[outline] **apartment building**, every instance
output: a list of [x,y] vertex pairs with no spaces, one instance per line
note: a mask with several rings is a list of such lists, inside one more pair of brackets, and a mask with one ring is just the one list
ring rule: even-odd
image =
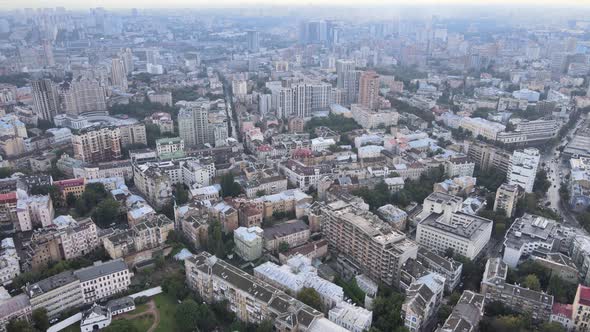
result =
[[84,113],[96,111],[106,111],[107,109],[105,89],[100,84],[97,80],[78,77],[72,81],[67,85],[62,86],[63,97],[65,105],[65,110],[67,114],[75,116]]
[[352,332],[358,332],[369,331],[371,328],[373,315],[371,311],[344,301],[342,301],[329,311],[329,320]]
[[271,251],[277,251],[281,243],[287,243],[291,249],[292,248],[304,244],[309,241],[310,235],[310,230],[308,225],[301,220],[292,220],[264,229],[264,249]]
[[486,303],[497,301],[514,311],[531,315],[532,319],[536,321],[548,321],[552,311],[554,300],[552,296],[540,291],[531,290],[520,286],[506,283],[508,267],[500,258],[489,258],[486,264],[484,275],[481,284],[481,293],[484,297]]
[[510,218],[514,215],[518,201],[523,195],[523,190],[517,185],[512,185],[507,183],[503,183],[497,190],[496,193],[493,210],[495,212],[501,210],[505,211],[507,217]]
[[413,282],[406,291],[406,298],[401,308],[401,314],[404,319],[404,326],[411,332],[425,331],[427,326],[434,317],[442,301],[445,281],[443,277],[435,273],[431,273],[420,278]]
[[26,293],[29,298],[33,310],[43,308],[47,310],[48,317],[55,317],[68,310],[82,306],[84,302],[80,280],[75,276],[73,271],[66,271],[25,287]]
[[399,118],[399,113],[395,111],[391,110],[382,110],[376,111],[372,109],[362,105],[354,104],[350,106],[353,119],[362,127],[366,129],[373,129],[379,127],[384,127],[384,128],[397,125]]
[[209,141],[209,131],[208,127],[209,123],[208,119],[209,107],[209,101],[204,99],[200,99],[198,101],[186,103],[186,106],[179,111],[178,118],[179,135],[186,146],[191,147],[210,142]]
[[155,207],[160,208],[169,202],[173,198],[172,193],[172,185],[176,183],[171,181],[171,179],[167,173],[156,164],[152,163],[141,164],[133,163],[134,183],[139,192],[142,193],[149,203]]
[[508,146],[533,146],[542,144],[557,136],[561,126],[557,120],[546,120],[541,119],[537,120],[523,120],[517,123],[514,131],[498,133],[497,141]]
[[21,294],[16,296],[7,298],[0,301],[0,331],[6,331],[6,327],[9,322],[15,320],[23,320],[30,321],[32,314],[32,309],[30,301],[28,296],[24,294]]
[[87,180],[110,178],[119,178],[129,180],[133,178],[132,163],[128,160],[124,160],[120,161],[114,161],[82,166],[73,168],[74,177],[79,178],[84,178]]
[[505,235],[504,244],[504,253],[502,261],[510,267],[516,268],[522,258],[531,255],[536,251],[551,252],[559,251],[562,247],[565,248],[570,245],[565,243],[575,234],[575,230],[569,227],[565,227],[554,220],[549,219],[539,216],[526,213],[521,217],[515,220]]
[[316,203],[309,216],[310,224],[316,220],[321,220],[321,226],[324,237],[328,242],[331,249],[337,253],[342,270],[351,271],[355,274],[363,273],[372,279],[393,287],[398,287],[402,265],[409,259],[417,257],[418,245],[414,242],[406,238],[405,234],[395,230],[392,226],[383,221],[375,215],[360,207],[354,202],[348,203],[342,200],[337,200],[328,204],[322,203]]
[[87,218],[80,220],[76,220],[69,216],[59,216],[55,221],[59,234],[60,239],[61,251],[63,254],[63,259],[71,259],[85,255],[97,249],[100,245],[97,229],[96,225],[91,218]]
[[466,176],[470,177],[474,175],[473,174],[475,167],[475,163],[468,160],[467,156],[463,155],[458,155],[450,157],[444,164],[445,174],[450,178],[457,177],[462,177]]
[[519,185],[527,193],[532,193],[534,184],[540,160],[540,151],[534,147],[521,150],[515,150],[511,158],[509,168],[507,174],[507,183],[514,185]]
[[22,231],[29,231],[33,229],[33,226],[37,226],[46,227],[51,225],[54,218],[55,213],[52,201],[50,195],[37,195],[18,200],[16,209],[18,221],[16,229]]
[[380,85],[379,79],[379,75],[374,71],[365,71],[360,74],[359,81],[359,94],[358,101],[362,106],[372,110],[378,109],[378,101]]
[[465,130],[470,131],[475,138],[480,135],[490,140],[496,140],[499,133],[504,131],[506,127],[500,123],[489,121],[485,119],[481,118],[475,118],[465,117],[461,119],[459,126]]
[[575,331],[590,331],[590,287],[582,285],[578,285],[576,293],[572,306],[573,314],[573,318],[572,316]]
[[135,234],[134,237],[135,249],[138,251],[155,248],[163,244],[167,240],[169,232],[174,229],[174,222],[164,215],[162,214],[159,214],[148,217],[146,221],[136,224],[132,228]]
[[73,179],[69,179],[52,182],[59,190],[61,195],[61,202],[58,202],[58,204],[65,204],[68,195],[70,194],[74,195],[74,197],[78,198],[84,193],[86,186],[86,182],[84,178],[75,178]]
[[257,259],[262,256],[263,242],[263,237],[264,231],[259,227],[256,226],[252,227],[239,227],[233,232],[236,253],[245,261],[252,261]]
[[418,250],[417,260],[427,271],[439,274],[445,279],[445,291],[452,292],[459,284],[461,280],[462,268],[462,264],[454,260],[454,259],[442,256],[431,250],[421,246]]
[[127,264],[121,259],[112,260],[104,262],[97,261],[91,266],[77,270],[73,273],[79,282],[80,288],[82,292],[84,304],[90,304],[100,300],[108,298],[116,294],[127,290],[130,284],[132,275],[128,268]]
[[145,118],[150,122],[158,126],[160,130],[160,133],[173,133],[174,131],[174,123],[170,114],[162,112],[158,112],[153,114],[152,113],[151,117]]
[[453,309],[452,313],[445,321],[442,327],[439,327],[435,332],[474,332],[478,331],[479,323],[484,313],[484,305],[485,299],[483,295],[471,291],[466,290],[462,294],[459,300]]
[[121,147],[126,147],[132,145],[143,145],[147,146],[147,138],[145,124],[141,123],[136,123],[134,124],[126,125],[118,127],[120,133]]
[[300,161],[291,159],[287,160],[289,161],[280,164],[280,168],[287,178],[289,182],[293,184],[302,190],[306,190],[312,187],[317,187],[320,180],[324,176],[332,173],[332,166],[327,164],[313,165],[306,165]]
[[272,321],[276,330],[282,331],[286,330],[293,331],[312,331],[316,330],[342,332],[347,330],[330,321],[324,317],[322,313],[306,305],[276,288],[249,274],[207,253],[202,253],[185,260],[186,281],[190,288],[194,290],[208,303],[227,300],[229,310],[235,313],[240,321],[257,324],[267,319]]
[[0,262],[0,284],[5,285],[11,284],[13,279],[21,273],[19,261],[20,259],[15,247],[14,242],[12,238],[6,238],[1,241]]
[[13,222],[18,220],[17,213],[17,208],[18,200],[17,196],[16,191],[12,191],[7,193],[0,193],[0,221],[7,222]]
[[121,146],[121,134],[119,128],[107,127],[96,128],[95,126],[87,129],[82,129],[79,134],[73,135],[72,140],[74,153],[74,157],[84,162],[95,163],[114,160],[122,157]]
[[173,138],[163,138],[156,140],[156,150],[158,159],[163,160],[182,158],[185,157],[185,153],[184,140],[178,137]]

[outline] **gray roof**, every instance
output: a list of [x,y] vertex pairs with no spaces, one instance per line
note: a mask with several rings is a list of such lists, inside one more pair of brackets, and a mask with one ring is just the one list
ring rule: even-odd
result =
[[42,280],[34,284],[30,285],[26,287],[27,292],[31,298],[35,297],[53,290],[64,286],[77,281],[77,278],[72,271],[66,271],[61,273]]
[[25,294],[21,294],[6,300],[0,302],[0,319],[3,319],[8,316],[29,306],[30,306],[29,297]]
[[122,309],[131,307],[135,305],[133,298],[129,297],[123,297],[121,298],[115,299],[108,301],[106,307],[110,309],[111,312],[117,311]]
[[437,331],[451,332],[468,332],[477,331],[477,327],[483,312],[484,296],[480,294],[469,291],[464,291],[456,306],[454,308],[450,316],[448,317],[443,326],[443,327]]
[[83,282],[94,279],[111,274],[129,269],[127,265],[122,259],[117,259],[102,263],[103,262],[95,262],[93,266],[88,267],[80,269],[73,273]]
[[284,237],[284,236],[304,231],[309,229],[308,225],[304,221],[300,220],[296,220],[294,221],[290,221],[285,223],[279,224],[269,228],[264,229],[264,238],[268,240],[272,240],[276,238]]

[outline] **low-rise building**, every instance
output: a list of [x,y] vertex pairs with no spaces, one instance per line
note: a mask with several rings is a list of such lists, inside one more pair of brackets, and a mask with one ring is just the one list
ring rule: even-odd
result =
[[479,323],[484,313],[484,305],[485,299],[483,295],[468,290],[463,292],[459,300],[453,309],[452,313],[445,321],[442,327],[438,328],[435,332],[475,332],[479,330]]
[[423,331],[433,318],[434,318],[442,300],[445,282],[444,277],[434,273],[431,273],[418,279],[410,285],[406,292],[406,298],[401,308],[401,314],[404,319],[404,326],[411,332]]
[[243,260],[248,261],[252,261],[257,259],[262,256],[263,242],[263,237],[264,231],[259,227],[256,226],[252,227],[240,227],[235,230],[233,234],[236,252]]
[[550,318],[550,322],[555,322],[563,326],[566,331],[573,331],[574,327],[573,312],[573,305],[569,304],[554,303],[551,314]]
[[309,241],[310,235],[310,230],[308,225],[303,220],[292,220],[287,222],[286,222],[264,229],[264,249],[271,251],[277,251],[281,243],[287,243],[290,248],[296,247]]
[[504,183],[497,189],[495,198],[494,203],[493,211],[497,212],[501,210],[505,211],[507,217],[510,218],[514,215],[516,208],[518,200],[523,196],[524,192],[519,185]]
[[127,264],[121,259],[118,259],[105,262],[95,262],[92,266],[80,269],[74,272],[75,277],[79,280],[80,287],[83,295],[83,301],[86,305],[112,296],[116,294],[127,290],[130,284],[132,274],[129,270]]
[[24,294],[21,294],[16,296],[5,299],[0,300],[0,331],[6,331],[6,327],[9,322],[15,320],[23,320],[30,321],[32,313],[32,307],[28,296]]
[[81,332],[90,332],[105,328],[110,325],[112,318],[110,310],[106,307],[95,303],[91,308],[83,312],[82,317],[80,321],[80,328]]
[[517,312],[530,314],[534,321],[548,321],[552,312],[554,301],[553,296],[540,291],[533,290],[516,285],[513,285],[506,282],[508,267],[500,258],[489,258],[486,264],[484,275],[481,284],[481,293],[484,295],[486,303],[496,301],[500,302],[507,307]]
[[372,322],[372,312],[364,308],[342,301],[329,311],[329,320],[352,332],[361,332],[370,330]]
[[84,302],[80,281],[73,271],[66,271],[56,275],[42,280],[34,284],[29,285],[25,288],[33,310],[43,308],[47,310],[48,317],[56,317],[61,313],[70,309],[80,307]]
[[577,290],[572,306],[573,311],[573,315],[574,331],[587,331],[590,327],[590,287],[579,284]]
[[37,195],[18,200],[17,205],[17,214],[18,220],[17,229],[21,231],[29,231],[33,229],[33,226],[37,226],[46,227],[51,225],[55,215],[53,204],[50,195]]
[[404,231],[406,227],[407,213],[393,205],[387,204],[377,209],[378,215],[385,221],[391,224],[395,229]]

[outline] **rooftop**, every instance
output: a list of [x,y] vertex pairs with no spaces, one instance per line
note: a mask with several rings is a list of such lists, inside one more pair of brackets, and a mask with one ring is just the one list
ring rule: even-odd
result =
[[119,259],[106,262],[95,262],[93,266],[88,267],[80,269],[73,273],[83,282],[94,279],[111,274],[129,269],[127,265],[122,259]]

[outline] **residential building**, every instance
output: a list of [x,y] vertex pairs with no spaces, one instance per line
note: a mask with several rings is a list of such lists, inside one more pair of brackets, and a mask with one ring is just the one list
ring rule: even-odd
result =
[[208,116],[209,108],[208,100],[203,100],[201,99],[195,102],[188,102],[185,107],[180,110],[178,115],[179,137],[183,140],[185,145],[189,147],[193,147],[199,145],[204,144],[209,142]]
[[73,271],[66,271],[42,280],[34,284],[29,285],[25,287],[26,294],[30,299],[32,310],[43,308],[47,310],[48,317],[56,317],[61,313],[71,309],[79,307],[83,305],[84,299],[79,279],[75,276]]
[[386,128],[388,127],[397,125],[399,118],[399,113],[391,110],[382,110],[376,111],[359,104],[351,104],[351,111],[353,119],[362,127],[366,129],[372,129],[380,127]]
[[417,260],[427,271],[441,275],[445,280],[445,291],[452,292],[459,284],[461,280],[462,268],[462,264],[454,260],[454,259],[442,256],[431,250],[420,246],[418,250]]
[[368,208],[362,208],[354,202],[348,203],[342,200],[337,200],[328,204],[316,202],[309,214],[310,225],[321,219],[321,226],[324,237],[328,242],[331,249],[338,255],[339,267],[342,271],[348,271],[353,275],[363,273],[372,279],[393,287],[398,287],[402,265],[409,259],[417,257],[418,245],[414,242],[406,238],[405,234],[398,231],[368,211]]
[[259,32],[255,30],[250,30],[248,31],[247,32],[247,47],[250,52],[254,52],[254,53],[258,52],[260,47],[259,40]]
[[60,191],[62,201],[57,204],[65,204],[68,195],[71,194],[78,199],[84,192],[86,187],[86,182],[84,178],[76,178],[74,179],[69,179],[65,180],[55,181],[53,183]]
[[174,230],[174,222],[164,215],[163,214],[151,215],[143,222],[136,224],[131,227],[134,233],[134,237],[135,249],[138,251],[155,248],[165,243],[168,237],[170,231]]
[[342,301],[329,311],[329,320],[352,332],[361,332],[370,330],[373,316],[371,311],[344,301]]
[[442,301],[445,281],[443,277],[435,273],[431,273],[418,279],[410,285],[406,292],[406,298],[401,308],[401,314],[404,319],[404,326],[411,332],[424,331],[435,316]]
[[119,128],[100,127],[98,128],[93,127],[91,128],[81,130],[79,134],[73,135],[72,141],[74,152],[74,158],[89,163],[95,163],[115,160],[121,158],[122,154],[121,149],[121,136]]
[[184,140],[178,137],[173,138],[163,138],[156,140],[156,149],[158,158],[161,160],[175,159],[182,158],[185,156],[184,144]]
[[391,204],[387,204],[377,209],[378,215],[385,221],[389,223],[396,229],[401,231],[405,231],[406,226],[407,214],[406,212],[402,210]]
[[267,319],[272,321],[275,329],[280,330],[301,331],[326,331],[343,332],[347,330],[323,317],[322,313],[306,305],[276,288],[249,274],[207,253],[202,253],[185,260],[185,267],[187,282],[190,288],[194,290],[208,303],[227,300],[229,310],[235,313],[240,321],[257,324]]
[[61,108],[60,98],[57,85],[49,79],[44,79],[40,80],[36,80],[31,83],[33,99],[33,108],[38,117],[44,120],[52,121],[54,116],[60,112]]
[[55,213],[52,201],[50,195],[38,195],[36,196],[31,196],[24,199],[19,199],[17,203],[17,216],[18,220],[17,229],[21,231],[29,231],[33,229],[33,226],[37,226],[46,227],[51,225],[54,218]]
[[365,71],[360,74],[359,81],[359,93],[358,102],[364,107],[370,110],[374,110],[378,109],[378,101],[380,84],[379,79],[379,75],[374,71]]
[[[166,92],[156,93],[152,91],[148,92],[147,97],[151,103],[154,103],[159,104],[165,106],[172,106],[172,96],[171,92]],[[157,114],[159,113],[154,113]],[[152,117],[153,119],[153,114]]]
[[495,198],[494,203],[493,211],[497,212],[501,210],[505,211],[507,217],[510,218],[514,215],[516,208],[518,200],[523,196],[523,191],[520,186],[513,184],[504,183],[497,189]]
[[475,163],[468,160],[467,156],[463,155],[457,155],[451,157],[445,162],[444,166],[446,175],[450,178],[467,176],[472,178],[475,167]]
[[522,150],[515,150],[512,156],[507,174],[507,182],[512,185],[518,185],[527,193],[532,193],[535,179],[540,160],[540,153],[538,149],[534,148],[529,148]]
[[0,194],[0,221],[7,222],[5,223],[10,223],[14,222],[18,220],[17,212],[17,208],[18,200],[16,191],[10,191],[12,192],[4,193]]
[[547,252],[555,252],[560,250],[563,242],[575,233],[573,229],[565,227],[554,220],[549,219],[539,216],[526,213],[523,216],[515,220],[505,235],[503,262],[510,267],[515,268],[523,257],[527,257],[536,251]]
[[21,294],[16,296],[7,298],[0,301],[0,331],[6,331],[6,327],[10,321],[17,320],[23,320],[30,321],[32,317],[32,307],[28,296],[24,294]]
[[164,134],[165,133],[174,133],[174,123],[170,114],[162,112],[152,113],[151,117],[145,118],[150,122],[158,126],[160,130],[160,133]]
[[572,317],[575,331],[588,331],[590,328],[590,287],[585,286],[580,284],[577,289],[575,297],[572,305],[573,313]]
[[122,259],[110,260],[112,261],[103,262],[97,261],[91,266],[77,270],[73,273],[79,281],[83,296],[83,304],[93,303],[112,296],[120,292],[126,291],[130,285],[132,274],[129,270],[127,265]]
[[280,168],[288,179],[288,181],[303,190],[307,190],[311,187],[317,187],[318,184],[321,178],[326,175],[332,173],[332,166],[327,164],[311,165],[307,165],[298,160],[290,159],[288,161],[280,164]]
[[135,185],[140,193],[142,193],[149,203],[157,208],[159,208],[163,206],[172,199],[172,185],[178,182],[172,182],[170,176],[166,173],[164,169],[160,169],[157,164],[149,163],[143,164],[141,165],[134,163],[133,168],[134,179]]
[[307,224],[301,220],[293,220],[275,225],[264,230],[264,249],[271,251],[277,251],[283,242],[288,244],[289,248],[292,248],[304,244],[309,241],[310,235],[310,230]]
[[357,101],[358,96],[359,92],[359,81],[360,71],[355,70],[356,66],[355,61],[351,60],[341,60],[336,60],[337,84],[337,88],[343,91],[345,104],[349,105]]
[[132,297],[127,296],[116,299],[111,300],[107,302],[106,306],[110,311],[112,316],[114,316],[135,310],[136,308],[134,300]]
[[240,227],[235,230],[233,234],[234,238],[235,248],[236,253],[245,261],[252,261],[257,259],[262,256],[263,243],[263,239],[264,231],[259,227],[255,226],[253,227]]
[[79,77],[79,78],[73,80],[67,85],[63,87],[63,91],[65,104],[65,110],[67,114],[76,116],[83,113],[98,111],[107,111],[106,98],[106,94],[104,89],[99,82],[93,79],[87,79]]
[[574,329],[573,310],[573,306],[570,304],[562,304],[557,302],[553,304],[552,312],[550,318],[550,322],[555,322],[563,326],[566,331],[573,331]]
[[61,251],[63,255],[63,259],[71,259],[89,254],[98,248],[100,244],[98,237],[98,230],[96,225],[90,217],[79,220],[75,220],[70,216],[60,216],[53,221],[59,231]]
[[123,60],[118,58],[113,58],[111,64],[111,84],[114,88],[119,90],[123,92],[126,92],[128,88],[127,71]]
[[502,124],[490,121],[480,118],[475,118],[465,117],[461,119],[459,126],[465,130],[470,131],[475,138],[480,135],[490,140],[496,140],[499,133],[504,131],[506,127]]
[[126,147],[132,145],[142,145],[147,146],[147,138],[145,125],[142,123],[136,123],[134,124],[126,125],[118,127],[120,133],[121,147]]
[[529,146],[542,144],[556,137],[561,127],[560,123],[556,120],[546,120],[541,119],[537,120],[522,120],[516,124],[514,131],[497,133],[497,141],[508,146]]
[[484,275],[481,284],[481,292],[485,299],[486,303],[497,301],[514,311],[531,315],[532,319],[536,321],[548,321],[551,315],[554,302],[553,296],[547,294],[541,291],[536,291],[516,285],[508,284],[506,280],[508,270],[508,266],[502,262],[501,258],[489,258],[486,264]]
[[13,279],[18,275],[19,275],[21,271],[19,262],[20,258],[16,250],[14,243],[13,238],[6,238],[1,241],[0,262],[0,284],[5,285],[12,283]]
[[479,323],[484,313],[484,304],[485,300],[484,296],[474,292],[466,290],[462,294],[459,300],[453,309],[452,313],[445,321],[442,327],[438,328],[435,332],[477,332],[478,330]]

